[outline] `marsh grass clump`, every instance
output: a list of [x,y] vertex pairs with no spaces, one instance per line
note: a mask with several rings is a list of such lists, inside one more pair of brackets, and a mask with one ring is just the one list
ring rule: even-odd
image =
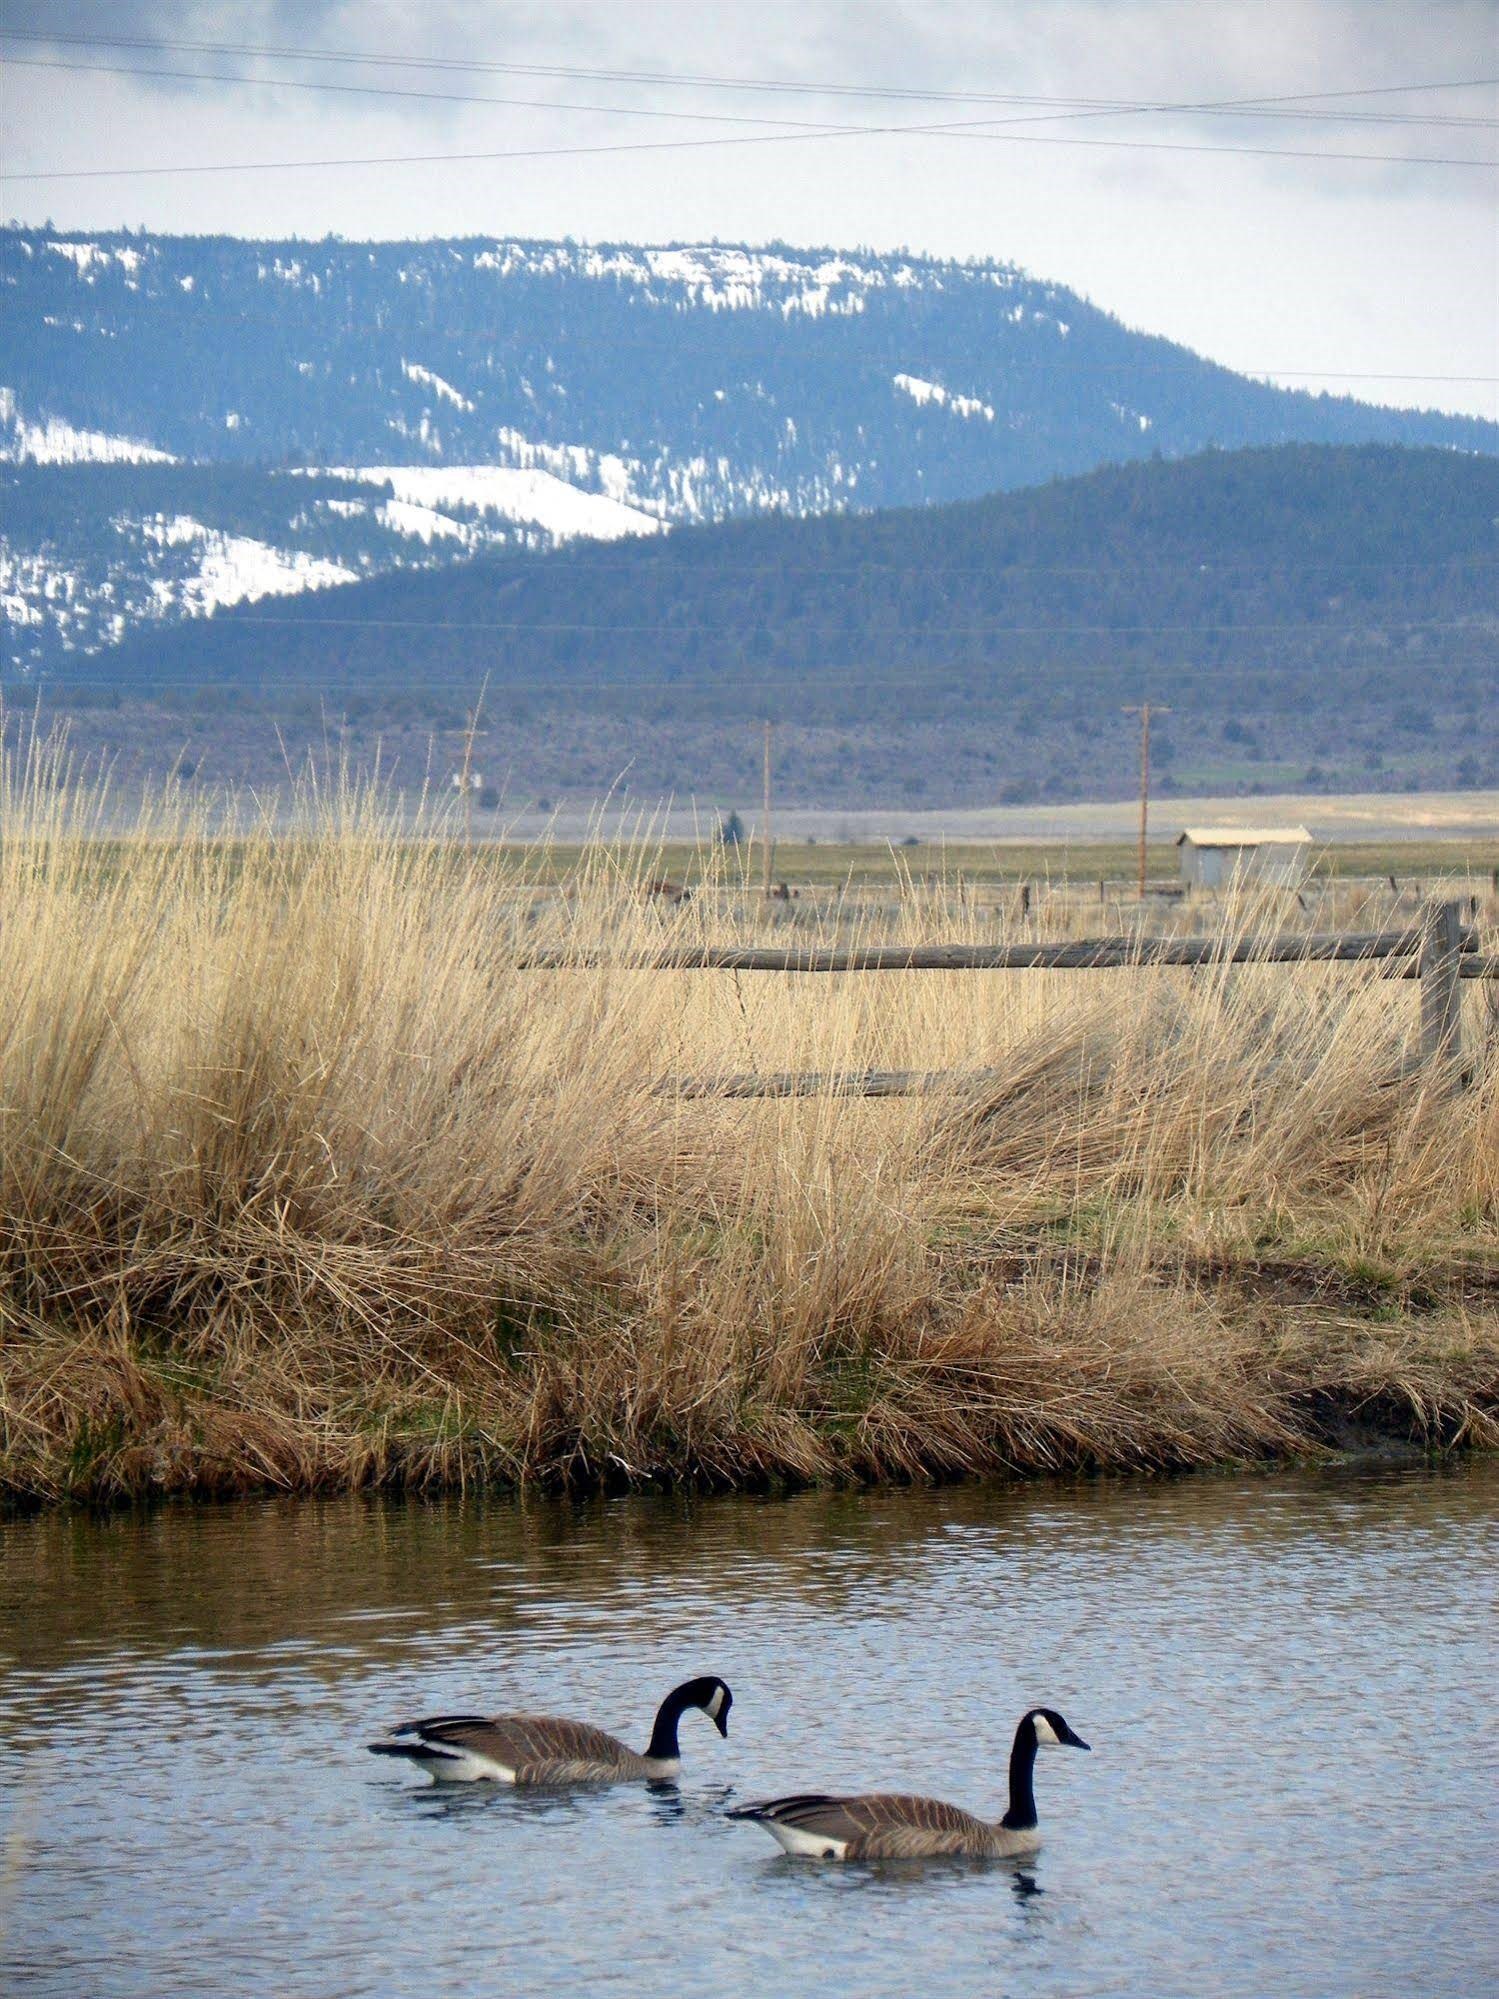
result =
[[[435,812],[413,827],[375,793],[309,781],[290,807],[192,803],[169,789],[130,811],[44,745],[0,771],[0,1475],[18,1499],[530,1480],[557,1486],[946,1476],[1004,1469],[1186,1465],[1314,1446],[1367,1426],[1422,1442],[1499,1442],[1499,1069],[1481,987],[1466,994],[1478,1074],[1461,1096],[1415,1066],[1416,989],[1358,967],[816,976],[673,972],[615,964],[674,942],[742,941],[794,921],[797,939],[953,935],[953,900],[914,892],[882,915],[840,899],[786,916],[750,894],[731,855],[685,903],[648,892],[662,871],[650,841],[590,847],[564,879],[537,891],[503,849],[466,847]],[[921,1096],[739,1099],[683,1092],[683,1080],[794,1070],[836,1076],[875,1067],[945,1074]],[[1248,904],[1218,912],[1237,930],[1284,917]]]

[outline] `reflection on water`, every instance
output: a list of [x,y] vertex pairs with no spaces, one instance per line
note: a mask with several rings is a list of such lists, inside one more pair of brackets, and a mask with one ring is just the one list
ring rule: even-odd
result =
[[[808,1989],[946,1999],[983,1993],[1470,1994],[1499,1971],[1496,1685],[1499,1464],[1431,1473],[1283,1476],[696,1503],[291,1503],[12,1522],[0,1528],[0,1960],[9,1990],[60,1995],[573,1993],[749,1994]],[[929,1790],[997,1816],[1016,1716],[1044,1697],[1095,1745],[1092,1757],[1043,1757],[1037,1788],[1047,1846],[1023,1866],[817,1867],[785,1860],[760,1829],[726,1822],[725,1806],[768,1791],[855,1786]],[[657,1700],[679,1678],[720,1671],[736,1692],[729,1741],[689,1715],[680,1786],[549,1795],[433,1786],[362,1748],[392,1720],[445,1709],[527,1707],[580,1714],[644,1743]]]

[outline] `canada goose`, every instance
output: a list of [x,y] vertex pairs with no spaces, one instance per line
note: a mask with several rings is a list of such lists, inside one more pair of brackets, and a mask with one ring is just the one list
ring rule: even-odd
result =
[[909,1859],[940,1856],[1008,1857],[1029,1854],[1040,1845],[1032,1778],[1037,1748],[1047,1746],[1089,1747],[1056,1711],[1040,1707],[1026,1712],[1016,1730],[1009,1763],[1009,1809],[995,1825],[944,1802],[919,1796],[876,1794],[843,1797],[805,1793],[733,1809],[727,1816],[762,1823],[789,1855],[832,1859]]
[[548,1785],[635,1780],[671,1780],[680,1770],[678,1723],[687,1709],[702,1708],[724,1738],[733,1697],[727,1683],[716,1677],[701,1677],[675,1688],[660,1705],[647,1749],[639,1755],[614,1736],[588,1724],[564,1718],[525,1714],[493,1716],[453,1715],[405,1723],[391,1730],[391,1739],[367,1745],[372,1753],[404,1758],[422,1765],[436,1782],[489,1780],[519,1785]]

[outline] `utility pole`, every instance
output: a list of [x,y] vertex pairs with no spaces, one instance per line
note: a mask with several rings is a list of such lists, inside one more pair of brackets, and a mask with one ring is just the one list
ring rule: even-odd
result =
[[1143,902],[1146,894],[1148,811],[1150,768],[1150,729],[1152,716],[1172,712],[1168,707],[1148,702],[1142,704],[1127,706],[1120,711],[1129,715],[1138,714],[1141,718],[1140,807],[1138,845],[1138,899]]
[[773,850],[771,820],[772,772],[772,724],[768,719],[763,726],[763,803],[762,826],[763,854],[763,891],[767,898],[771,893],[772,883]]
[[473,746],[476,735],[480,733],[478,724],[489,676],[486,672],[477,701],[467,712],[464,734],[464,749],[460,780],[464,805],[465,829],[465,844],[472,846],[472,806],[473,796],[472,773]]

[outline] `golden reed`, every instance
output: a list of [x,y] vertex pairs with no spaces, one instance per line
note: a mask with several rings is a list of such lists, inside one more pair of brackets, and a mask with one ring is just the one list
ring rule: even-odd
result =
[[[12,755],[0,780],[0,1488],[17,1501],[375,1485],[745,1483],[1203,1464],[1393,1433],[1431,1444],[1499,1442],[1499,1057],[1485,987],[1465,993],[1477,1086],[1452,1096],[1414,1066],[1416,990],[1361,967],[801,976],[524,967],[535,949],[629,957],[667,942],[866,935],[871,919],[848,901],[767,909],[728,861],[690,902],[648,891],[662,869],[649,839],[589,847],[559,889],[535,895],[501,848],[468,849],[425,804],[310,776],[288,800],[200,803],[175,786],[128,808],[44,743]],[[895,1100],[689,1097],[676,1084],[756,1071],[850,1072],[874,1068],[986,1074]],[[995,936],[995,919],[912,887],[887,934]],[[1221,911],[1225,925],[1280,921],[1248,906]]]

